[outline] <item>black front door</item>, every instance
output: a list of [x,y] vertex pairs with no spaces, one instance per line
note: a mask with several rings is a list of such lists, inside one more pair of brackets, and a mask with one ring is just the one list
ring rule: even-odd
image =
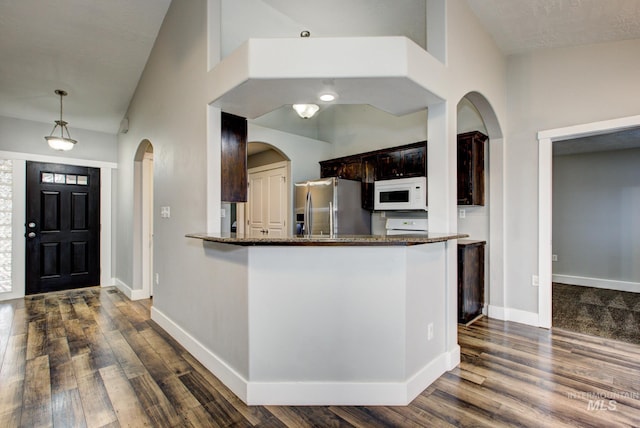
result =
[[100,169],[93,168],[34,162],[27,162],[26,251],[26,294],[31,294],[99,285],[100,279]]

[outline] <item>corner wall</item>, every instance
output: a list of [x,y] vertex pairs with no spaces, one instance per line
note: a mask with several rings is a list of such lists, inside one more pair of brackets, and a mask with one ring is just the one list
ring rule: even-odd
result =
[[625,41],[576,47],[543,50],[510,57],[508,61],[507,91],[508,95],[508,126],[505,165],[505,242],[507,258],[506,263],[506,306],[521,311],[534,315],[538,313],[538,289],[531,286],[532,276],[538,273],[538,147],[537,132],[545,130],[636,115],[640,113],[640,109],[635,94],[640,93],[640,80],[636,78],[640,73],[640,40]]

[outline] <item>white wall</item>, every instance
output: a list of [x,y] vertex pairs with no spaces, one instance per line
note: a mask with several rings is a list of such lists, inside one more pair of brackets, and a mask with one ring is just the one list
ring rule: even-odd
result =
[[538,232],[538,147],[536,135],[538,131],[603,120],[636,115],[640,112],[636,94],[640,93],[640,54],[640,40],[625,41],[568,48],[550,49],[510,57],[508,63],[507,91],[508,95],[508,128],[505,151],[505,215],[506,275],[505,282],[508,286],[506,306],[523,311],[538,313],[538,290],[530,285],[532,275],[537,274]]
[[48,156],[53,157],[83,159],[107,162],[117,162],[117,135],[75,128],[71,124],[67,125],[72,136],[78,142],[71,152],[63,152],[51,150],[43,137],[50,135],[53,128],[53,116],[51,124],[0,116],[0,151],[8,151]]
[[[194,338],[213,351],[224,361],[232,361],[236,370],[246,373],[247,344],[246,307],[241,304],[244,290],[225,288],[224,275],[208,258],[201,241],[185,238],[185,233],[207,230],[207,116],[206,112],[207,32],[207,9],[205,0],[173,0],[128,110],[129,132],[120,136],[118,161],[121,171],[118,180],[117,278],[131,289],[141,289],[141,284],[133,283],[133,209],[134,157],[139,144],[145,139],[151,141],[154,151],[154,271],[159,277],[159,283],[154,284],[154,307],[179,325],[195,326],[190,332]],[[171,207],[171,218],[159,218],[162,205]]]
[[427,140],[427,111],[425,110],[402,116],[395,116],[384,112],[368,105],[337,105],[322,112],[319,120],[318,139],[333,142],[332,157],[338,157],[422,141]]
[[222,58],[230,53],[250,38],[298,37],[303,30],[311,31],[311,37],[394,36],[405,36],[413,40],[422,47],[426,47],[426,0],[402,0],[402,8],[386,0],[322,0],[299,2],[294,2],[287,0],[222,0]]
[[557,156],[553,160],[553,253],[558,255],[558,262],[553,263],[553,275],[560,275],[640,283],[640,215],[640,149],[624,150]]
[[261,142],[268,143],[277,148],[291,160],[291,179],[292,183],[320,177],[320,172],[319,161],[331,158],[332,144],[326,142],[284,132],[277,130],[257,125],[249,121],[248,128],[248,141]]

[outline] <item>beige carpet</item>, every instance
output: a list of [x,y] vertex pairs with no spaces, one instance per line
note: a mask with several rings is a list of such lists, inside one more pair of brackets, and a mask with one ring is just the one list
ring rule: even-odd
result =
[[552,289],[552,327],[629,342],[631,343],[640,344],[640,293],[634,293],[554,283]]

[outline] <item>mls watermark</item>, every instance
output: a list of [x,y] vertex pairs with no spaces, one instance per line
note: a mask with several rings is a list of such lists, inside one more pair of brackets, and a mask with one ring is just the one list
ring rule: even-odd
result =
[[612,392],[608,391],[602,392],[588,392],[578,391],[576,392],[571,392],[567,393],[568,398],[573,399],[578,399],[587,401],[587,410],[592,411],[613,411],[617,410],[618,401],[622,399],[633,399],[637,400],[640,399],[640,392]]

